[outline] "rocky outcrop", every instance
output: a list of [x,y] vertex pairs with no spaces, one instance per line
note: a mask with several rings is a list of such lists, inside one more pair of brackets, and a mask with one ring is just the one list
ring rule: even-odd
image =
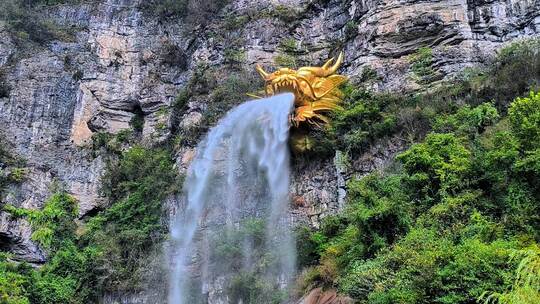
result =
[[324,290],[321,288],[316,288],[311,291],[296,304],[349,304],[353,303],[353,300],[347,297],[339,296],[335,290]]
[[32,232],[29,224],[23,220],[16,220],[6,213],[2,213],[0,216],[0,251],[11,252],[17,259],[33,263],[39,264],[46,261],[46,254],[35,244],[31,240],[31,234]]
[[[411,72],[411,56],[421,47],[430,47],[433,52],[432,67],[435,80],[451,77],[465,67],[482,62],[504,43],[522,37],[538,35],[540,31],[540,0],[447,0],[434,1],[412,0],[294,0],[256,1],[234,0],[202,27],[186,23],[181,17],[157,18],[140,10],[141,0],[103,0],[44,8],[42,14],[54,22],[78,29],[73,41],[55,41],[21,53],[5,28],[0,28],[0,66],[11,89],[9,96],[0,98],[0,127],[15,146],[16,152],[26,160],[27,173],[23,182],[7,189],[5,201],[18,207],[40,208],[55,186],[59,185],[78,198],[80,217],[104,203],[99,191],[100,178],[105,166],[105,156],[90,150],[92,136],[99,132],[117,133],[127,129],[137,131],[143,140],[150,143],[160,142],[169,137],[174,129],[189,129],[201,123],[209,92],[204,93],[179,113],[179,125],[171,113],[175,96],[187,83],[200,64],[212,67],[225,67],[231,50],[242,54],[233,67],[251,69],[256,61],[268,66],[273,65],[277,55],[290,54],[300,63],[319,63],[339,50],[344,50],[346,55],[343,74],[350,75],[353,81],[359,81],[368,67],[377,75],[368,81],[371,89],[400,91],[417,89],[421,86]],[[349,155],[349,167],[343,167],[338,158],[296,163],[291,188],[294,220],[317,226],[321,217],[342,207],[346,188],[346,180],[354,173],[362,175],[387,165],[389,159],[404,148],[399,139],[391,139],[373,146],[361,155]],[[30,238],[28,223],[0,213],[0,247],[12,251],[18,259],[38,263],[46,258]],[[188,146],[179,148],[179,166],[186,166],[193,152]],[[282,44],[287,40],[294,39],[294,48],[285,52]],[[130,303],[125,296],[114,301]],[[135,127],[134,118],[142,125]]]

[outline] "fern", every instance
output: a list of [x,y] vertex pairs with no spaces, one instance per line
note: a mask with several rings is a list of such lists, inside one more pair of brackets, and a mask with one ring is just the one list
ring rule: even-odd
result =
[[492,292],[484,292],[479,300],[484,302],[484,304],[531,304],[540,303],[540,247],[536,244],[528,248],[516,251],[511,256],[511,260],[521,258],[516,271],[516,278],[511,288],[506,292],[502,293]]

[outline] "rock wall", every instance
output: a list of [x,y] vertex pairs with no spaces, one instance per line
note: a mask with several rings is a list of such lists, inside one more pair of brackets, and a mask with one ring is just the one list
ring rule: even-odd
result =
[[[139,114],[143,120],[141,140],[151,144],[165,140],[177,129],[188,129],[199,123],[210,92],[204,93],[176,118],[171,109],[175,96],[185,87],[201,62],[224,70],[236,68],[252,69],[257,61],[267,67],[274,66],[274,58],[282,52],[284,40],[295,39],[294,53],[299,63],[318,63],[344,49],[346,59],[342,72],[357,82],[368,66],[379,76],[370,82],[371,89],[381,91],[416,90],[421,86],[411,74],[410,54],[425,46],[433,48],[434,62],[432,66],[438,79],[448,78],[464,68],[481,62],[503,44],[521,37],[538,35],[540,31],[540,0],[446,0],[436,1],[408,0],[254,0],[234,0],[201,27],[175,17],[156,18],[140,10],[142,0],[104,0],[43,8],[42,15],[53,22],[78,29],[74,41],[56,41],[24,51],[19,50],[4,25],[0,26],[0,66],[11,89],[9,97],[0,98],[0,128],[14,145],[16,153],[26,159],[26,176],[24,181],[7,189],[4,200],[13,205],[28,208],[40,208],[55,186],[59,185],[79,199],[81,217],[104,203],[99,191],[99,181],[105,165],[104,153],[92,153],[92,134],[100,132],[116,133],[132,128],[132,119]],[[342,205],[346,189],[345,182],[352,175],[364,174],[387,165],[389,159],[405,147],[397,138],[377,144],[362,155],[350,155],[350,167],[342,167],[339,158],[296,163],[292,186],[293,215],[297,221],[317,225],[321,216],[339,209]],[[25,220],[17,220],[2,212],[0,216],[0,247],[12,251],[17,259],[37,263],[45,262],[46,256],[30,239],[31,230]],[[243,59],[231,66],[225,64],[232,39],[236,42],[233,49],[244,54]],[[187,166],[193,147],[181,147],[178,152],[179,168]],[[230,27],[231,20],[241,24]]]

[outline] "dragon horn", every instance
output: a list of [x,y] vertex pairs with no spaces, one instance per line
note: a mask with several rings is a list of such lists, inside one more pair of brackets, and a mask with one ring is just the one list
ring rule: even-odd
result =
[[329,65],[333,59],[333,58],[328,61],[323,67],[323,68],[325,71],[326,76],[328,76],[336,73],[336,72],[343,62],[344,56],[343,52],[340,52],[338,58],[332,67],[328,68],[327,65],[327,64]]
[[266,80],[268,78],[269,74],[265,71],[264,70],[258,63],[256,66],[257,73],[258,72],[261,76],[262,78]]
[[343,62],[343,56],[344,58],[343,52],[341,52],[334,64],[333,66],[330,66],[334,60],[334,58],[330,58],[322,67],[303,67],[299,69],[299,71],[301,70],[308,71],[319,77],[327,77],[335,73]]
[[322,69],[327,70],[333,61],[334,59],[334,57],[330,58],[322,67]]

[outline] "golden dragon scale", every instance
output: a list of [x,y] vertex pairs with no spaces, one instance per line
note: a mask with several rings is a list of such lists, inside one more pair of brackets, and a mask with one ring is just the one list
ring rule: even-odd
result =
[[331,58],[322,67],[302,67],[296,70],[288,68],[281,68],[272,73],[267,73],[260,65],[256,65],[256,69],[265,82],[265,95],[269,96],[285,92],[292,92],[295,96],[295,111],[291,120],[293,125],[297,127],[302,123],[306,122],[312,125],[321,127],[321,123],[327,124],[330,120],[323,114],[341,107],[338,105],[342,102],[343,95],[339,88],[340,85],[347,81],[347,76],[335,74],[343,62],[343,53],[340,53],[337,59]]

